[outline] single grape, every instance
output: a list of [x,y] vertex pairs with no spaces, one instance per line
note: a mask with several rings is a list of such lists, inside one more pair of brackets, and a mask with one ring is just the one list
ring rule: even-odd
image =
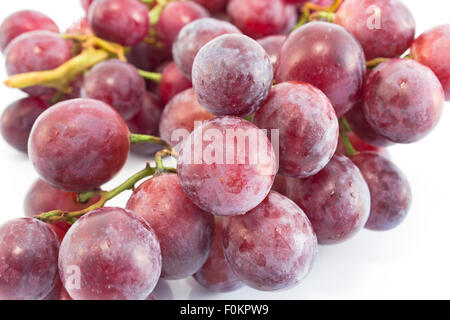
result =
[[187,78],[191,79],[192,67],[195,57],[200,49],[207,43],[217,37],[225,34],[242,33],[234,26],[227,22],[211,18],[203,18],[194,21],[183,27],[177,37],[173,45],[172,49],[174,60],[177,65]]
[[134,191],[126,206],[130,210],[143,217],[154,230],[160,242],[162,258],[162,269],[161,278],[169,280],[182,279],[191,276],[199,270],[207,259],[213,239],[214,227],[214,217],[194,205],[184,193],[176,174],[166,174],[156,176],[145,182]]
[[[139,113],[133,118],[126,122],[131,132],[137,134],[143,134],[155,136],[159,136],[159,123],[161,115],[162,104],[158,96],[147,91],[144,95],[144,102]],[[162,148],[156,144],[148,143],[139,143],[131,146],[131,151],[134,153],[145,156],[153,155]]]
[[138,68],[147,71],[155,71],[157,68],[159,66],[166,61],[171,60],[171,53],[164,49],[156,46],[142,42],[137,45],[131,48],[130,52],[127,55],[128,62],[132,64]]
[[302,178],[311,176],[323,169],[335,153],[339,136],[339,123],[332,105],[327,97],[319,90],[311,85],[300,82],[286,82],[274,86],[264,106],[255,114],[253,122],[259,127],[266,130],[269,137],[273,142],[273,133],[279,137],[279,173],[288,176]]
[[207,260],[200,270],[194,275],[194,279],[202,286],[212,291],[219,292],[226,292],[233,291],[243,286],[243,284],[237,277],[230,268],[225,258],[223,248],[223,237],[222,218],[216,218],[215,228],[213,241],[209,255]]
[[[5,59],[6,69],[9,76],[22,73],[50,70],[58,67],[65,62],[73,57],[73,45],[71,41],[63,39],[59,34],[53,32],[42,30],[27,32],[15,38],[7,47],[5,53]],[[53,89],[40,86],[31,86],[22,90],[32,96],[50,96],[57,92]]]
[[274,36],[270,36],[263,38],[259,39],[258,42],[265,50],[266,52],[269,56],[272,63],[275,69],[275,67],[278,59],[278,55],[281,49],[287,38],[287,36],[283,35],[272,35]]
[[83,8],[86,12],[87,13],[90,7],[95,0],[80,0],[81,4]]
[[49,107],[48,103],[44,100],[40,98],[28,97],[30,98],[24,98],[14,102],[5,109],[1,117],[1,132],[4,139],[13,147],[20,151],[27,152],[28,139],[33,125],[39,115]]
[[30,218],[19,218],[6,222],[0,226],[0,299],[5,300],[39,300],[47,296],[54,287],[58,274],[58,253],[59,245],[58,240],[54,232],[44,223],[38,220]]
[[201,18],[208,17],[210,16],[207,10],[195,2],[189,1],[173,1],[166,4],[159,18],[159,20],[156,26],[156,32],[163,42],[167,50],[172,50],[172,46],[180,31],[183,27],[191,22]]
[[22,34],[30,31],[41,30],[45,30],[54,32],[58,33],[59,29],[52,19],[45,15],[39,12],[30,10],[23,10],[12,14],[5,19],[0,26],[0,48],[3,52],[7,46],[13,39]]
[[371,60],[378,57],[397,57],[404,53],[410,46],[414,40],[415,30],[415,21],[409,9],[399,0],[346,0],[337,11],[335,19],[335,23],[342,26],[348,31],[355,36],[362,46],[367,60]]
[[236,117],[220,117],[205,122],[202,126],[194,130],[185,142],[179,156],[178,163],[178,174],[181,185],[192,202],[204,210],[213,214],[227,216],[244,214],[261,203],[270,191],[276,172],[276,157],[272,146],[265,133],[250,122]]
[[219,13],[224,11],[228,2],[228,0],[194,0],[192,1],[196,2],[201,5],[209,11],[209,12],[214,13]]
[[90,212],[79,219],[68,232],[61,245],[59,256],[59,269],[61,280],[67,291],[74,300],[143,300],[150,295],[157,283],[161,272],[161,254],[159,242],[153,230],[141,217],[130,211],[119,208],[102,208]]
[[161,138],[169,143],[173,146],[181,146],[184,141],[194,129],[195,123],[196,121],[201,122],[214,118],[214,116],[203,108],[198,102],[195,96],[193,89],[192,88],[181,92],[174,97],[166,106],[162,114],[159,126],[159,130]]
[[292,7],[288,6],[281,0],[230,0],[227,7],[227,13],[232,23],[238,27],[243,33],[255,39],[262,38],[270,35],[283,34],[288,27],[288,23],[294,16],[293,20],[297,20],[297,11]]
[[175,63],[172,62],[164,68],[161,81],[159,85],[159,94],[164,105],[165,105],[176,95],[184,90],[192,87],[191,81],[187,78],[184,75]]
[[266,199],[259,206],[242,216],[223,219],[224,229],[223,243],[225,256],[231,268],[241,281],[258,290],[271,291],[289,288],[299,284],[307,275],[311,269],[317,250],[317,239],[312,226],[305,214],[294,202],[276,192],[271,191]]
[[37,119],[30,136],[28,147],[30,159],[43,180],[55,188],[75,192],[87,191],[97,188],[108,181],[119,172],[127,160],[129,149],[129,131],[125,123],[117,112],[103,102],[89,99],[76,99],[59,103],[47,110]]
[[114,107],[121,115],[126,120],[133,118],[139,111],[143,103],[143,98],[146,91],[145,82],[133,65],[116,59],[111,59],[100,63],[89,71],[85,78],[81,93],[83,98],[88,98],[102,101]]
[[430,133],[440,120],[444,101],[444,92],[438,79],[430,69],[411,59],[392,59],[379,65],[369,76],[365,85],[363,110],[366,119],[376,132],[392,141],[399,143],[412,143],[420,140]]
[[95,34],[103,39],[115,42],[125,46],[133,46],[139,44],[145,37],[148,33],[150,25],[148,10],[146,6],[141,1],[133,0],[96,0],[89,8],[88,18],[91,26]]
[[237,34],[227,34],[216,38],[205,45],[198,53],[194,61],[192,76],[194,91],[200,104],[213,114],[218,116],[229,115],[245,117],[251,115],[261,107],[267,98],[273,82],[273,68],[269,57],[264,50],[257,42],[246,36]]
[[278,59],[275,78],[277,83],[288,81],[302,81],[312,84],[324,92],[331,101],[336,111],[337,116],[341,117],[361,100],[366,70],[364,53],[361,47],[351,34],[341,27],[330,23],[322,22],[313,22],[305,25],[292,32],[281,49]]
[[89,36],[94,34],[92,29],[89,23],[88,17],[84,17],[76,21],[66,30],[66,34],[81,35]]
[[369,218],[365,226],[368,229],[380,231],[390,230],[398,226],[406,217],[411,206],[412,196],[410,187],[407,179],[397,166],[387,158],[380,154],[375,152],[361,152],[350,159],[357,165],[369,186],[371,199],[371,208]]
[[[375,152],[380,153],[388,157],[389,157],[389,154],[386,148],[371,145],[367,143],[360,138],[353,132],[345,132],[345,134],[356,151],[360,152],[371,151]],[[336,152],[337,152],[343,155],[347,155],[347,150],[342,140],[343,139],[339,139],[337,150]]]
[[314,176],[304,179],[289,180],[287,187],[287,196],[300,206],[303,209],[310,220],[318,237],[319,244],[334,244],[342,242],[352,237],[363,228],[368,219],[370,210],[370,194],[369,189],[361,173],[356,166],[347,157],[336,154],[325,168]]
[[447,101],[450,101],[450,66],[448,62],[450,61],[450,24],[438,26],[426,32],[414,41],[411,47],[411,54],[413,59],[430,68],[436,75],[439,79],[444,89]]

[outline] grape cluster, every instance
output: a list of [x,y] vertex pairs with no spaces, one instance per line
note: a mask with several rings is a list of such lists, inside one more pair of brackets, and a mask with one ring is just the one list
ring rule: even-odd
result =
[[[298,286],[312,269],[319,245],[338,244],[353,237],[364,228],[383,232],[397,227],[407,216],[413,198],[407,178],[391,160],[387,147],[396,144],[409,144],[423,139],[438,125],[445,100],[450,100],[450,25],[437,26],[416,38],[414,16],[400,0],[197,0],[193,1],[81,0],[86,16],[76,21],[63,35],[50,18],[36,11],[23,11],[12,14],[0,25],[0,44],[8,73],[7,86],[23,90],[28,96],[10,104],[1,115],[1,134],[11,146],[27,154],[40,177],[25,195],[24,216],[0,225],[0,299],[119,299],[158,300],[154,291],[159,279],[177,280],[191,277],[210,291],[228,292],[246,285],[269,292]],[[143,169],[109,192],[101,188],[125,166],[130,151],[150,160]],[[106,206],[107,202],[128,189],[133,192],[124,208]],[[367,25],[376,8],[384,14],[376,29]]]

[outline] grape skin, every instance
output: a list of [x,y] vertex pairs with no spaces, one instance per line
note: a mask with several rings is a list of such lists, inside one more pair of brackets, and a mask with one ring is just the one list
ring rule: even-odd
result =
[[281,49],[287,38],[287,36],[283,35],[275,35],[271,36],[268,36],[264,38],[259,39],[258,42],[264,49],[269,56],[272,63],[275,69],[275,67],[278,59],[278,55]]
[[311,269],[317,250],[317,240],[312,226],[305,214],[297,205],[286,197],[272,191],[268,196],[259,206],[242,216],[223,218],[224,234],[223,243],[225,256],[231,268],[241,281],[258,290],[271,291],[289,288],[299,284],[307,275]]
[[227,34],[216,38],[205,45],[198,53],[194,61],[192,76],[194,90],[198,100],[208,111],[217,116],[230,115],[244,117],[251,115],[259,109],[267,98],[273,81],[273,68],[269,57],[261,46],[255,41],[243,35],[233,34]]
[[274,86],[264,106],[255,114],[253,122],[259,127],[268,130],[269,139],[271,139],[271,129],[279,130],[279,148],[280,152],[279,167],[279,173],[284,175],[301,178],[312,176],[324,168],[336,151],[339,135],[339,124],[334,110],[328,98],[319,90],[309,84],[298,82],[286,82]]
[[108,181],[120,171],[127,159],[130,145],[128,128],[118,113],[109,106],[100,101],[87,99],[76,99],[59,103],[46,111],[37,119],[30,136],[28,148],[31,161],[43,180],[55,188],[75,192],[80,192],[95,189]]
[[194,0],[192,1],[196,2],[201,5],[209,11],[209,12],[214,13],[219,13],[225,10],[228,0]]
[[[80,218],[69,230],[62,242],[59,255],[59,271],[62,282],[70,296],[75,300],[143,300],[148,297],[156,285],[161,271],[161,253],[158,240],[152,228],[141,218],[133,212],[124,209],[111,207],[94,210]],[[73,266],[78,266],[81,277],[79,289],[73,283]]]
[[141,216],[154,230],[160,242],[162,257],[162,269],[161,278],[168,280],[182,279],[192,275],[200,269],[208,257],[214,234],[214,217],[195,206],[183,192],[176,174],[165,174],[155,176],[145,182],[134,191],[127,204],[126,208]]
[[163,48],[158,48],[155,46],[142,42],[137,45],[132,47],[130,51],[127,55],[127,59],[129,63],[133,64],[137,68],[147,71],[154,71],[163,63],[171,59],[171,55],[168,51]]
[[288,81],[302,81],[314,85],[326,94],[334,106],[337,116],[341,117],[361,100],[366,70],[366,63],[363,50],[353,36],[340,26],[324,22],[313,22],[300,27],[289,35],[280,52],[277,64],[275,77],[276,83]]
[[40,300],[50,293],[56,281],[58,274],[57,264],[59,244],[55,233],[44,223],[38,220],[30,218],[19,218],[6,222],[0,226],[0,273],[0,299],[5,300]]
[[173,61],[164,68],[162,75],[162,78],[159,87],[159,94],[164,105],[165,105],[176,95],[184,90],[192,87],[191,81],[187,78],[185,76]]

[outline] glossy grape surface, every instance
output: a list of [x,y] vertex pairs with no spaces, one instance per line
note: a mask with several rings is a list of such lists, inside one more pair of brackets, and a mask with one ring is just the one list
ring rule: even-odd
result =
[[252,114],[259,109],[267,98],[273,81],[273,68],[269,57],[262,47],[255,41],[243,35],[233,34],[227,34],[214,39],[205,45],[198,53],[194,61],[192,76],[194,90],[198,100],[208,111],[217,116],[230,115],[244,117]]
[[49,107],[48,103],[42,99],[30,97],[21,99],[9,105],[3,112],[1,119],[1,132],[3,137],[11,146],[20,151],[27,152],[28,139],[33,125],[38,116]]
[[263,38],[259,39],[258,42],[264,49],[269,56],[272,63],[275,69],[275,67],[278,59],[278,55],[283,45],[287,38],[287,36],[281,35],[272,35],[274,36],[270,36]]
[[131,0],[96,0],[89,8],[88,18],[91,26],[95,34],[103,39],[118,43],[125,46],[133,46],[138,44],[144,39],[148,32],[150,25],[148,10],[146,6],[141,1]]
[[[61,245],[59,256],[59,269],[61,280],[67,291],[74,300],[143,300],[148,297],[156,285],[161,271],[161,253],[158,240],[152,228],[141,218],[133,212],[119,208],[102,208],[93,211],[82,217],[74,224],[65,237]],[[75,275],[79,276],[79,286],[76,285]]]
[[411,47],[411,54],[413,59],[429,67],[436,75],[439,79],[444,89],[447,101],[450,101],[450,63],[449,65],[450,57],[450,24],[444,24],[436,27],[426,32],[416,39]]
[[444,101],[444,92],[438,79],[430,69],[410,59],[393,59],[379,65],[369,76],[365,86],[363,111],[366,119],[376,132],[392,141],[399,143],[412,143],[420,140],[430,133],[440,120]]
[[183,192],[176,174],[166,174],[153,177],[137,188],[127,203],[127,208],[144,218],[154,230],[160,242],[162,258],[162,278],[170,280],[182,279],[192,275],[200,269],[207,259],[213,239],[214,229],[214,217],[195,206]]
[[364,53],[361,47],[351,34],[341,27],[330,23],[322,22],[313,22],[305,25],[292,32],[281,49],[278,60],[275,79],[277,83],[288,81],[302,81],[312,84],[324,92],[332,102],[338,117],[342,116],[360,101],[365,78],[366,69]]
[[128,63],[116,59],[112,59],[100,63],[90,70],[85,78],[81,93],[83,97],[102,101],[110,105],[119,112],[124,119],[128,120],[135,116],[139,111],[143,103],[143,98],[146,91],[145,81],[140,75],[135,67]]
[[269,291],[289,288],[299,284],[307,275],[311,269],[317,250],[317,239],[311,224],[302,210],[293,202],[284,196],[272,191],[260,205],[243,216],[224,218],[224,236],[223,243],[225,256],[233,272],[244,282],[255,289]]
[[46,30],[58,33],[59,29],[52,19],[45,15],[39,12],[30,10],[23,10],[12,14],[5,19],[0,26],[0,48],[3,52],[7,46],[13,39],[22,34],[30,31],[41,30]]
[[172,51],[174,60],[179,68],[187,78],[191,79],[192,67],[195,57],[200,49],[207,43],[217,37],[224,34],[241,33],[235,26],[227,22],[211,18],[202,18],[190,23],[181,29],[173,45]]
[[350,159],[357,165],[365,179],[369,187],[371,196],[371,206],[370,215],[365,227],[372,230],[383,231],[392,229],[398,226],[406,217],[411,206],[412,196],[410,187],[407,179],[397,166],[384,156],[374,152],[361,152]]
[[184,144],[178,159],[178,174],[181,185],[188,196],[195,204],[204,210],[213,214],[226,216],[243,214],[256,207],[268,194],[273,183],[276,172],[276,162],[275,153],[270,142],[264,132],[251,123],[240,118],[234,117],[220,117],[205,122],[191,134]]
[[350,238],[360,231],[364,226],[368,219],[370,210],[370,194],[369,189],[361,173],[355,165],[347,157],[336,154],[325,168],[316,175],[306,179],[289,180],[288,185],[287,196],[300,206],[305,212],[312,224],[317,235],[319,244],[334,244],[342,242]]
[[55,233],[44,223],[35,219],[29,218],[19,218],[6,222],[0,226],[0,299],[5,300],[38,300],[43,298],[49,294],[55,284],[58,274],[58,254],[59,244]]
[[255,114],[253,122],[259,127],[266,130],[271,141],[274,133],[279,135],[279,173],[284,175],[301,178],[307,177],[315,174],[324,168],[336,151],[339,134],[339,124],[334,110],[328,98],[318,89],[308,84],[299,82],[286,82],[274,86],[264,106]]
[[103,102],[87,99],[76,99],[62,102],[45,111],[37,120],[31,132],[28,147],[30,159],[43,180],[56,188],[68,191],[80,192],[95,189],[108,181],[120,171],[127,159],[130,145],[128,128],[117,112]]
[[159,87],[159,94],[164,105],[165,105],[176,95],[184,90],[192,87],[191,81],[185,76],[173,61],[164,68],[162,75],[162,78]]
[[400,0],[345,0],[337,12],[335,19],[335,23],[342,26],[348,31],[353,34],[362,46],[367,60],[371,60],[380,57],[386,57],[388,58],[397,57],[404,53],[410,46],[414,40],[415,30],[415,21],[409,9]]

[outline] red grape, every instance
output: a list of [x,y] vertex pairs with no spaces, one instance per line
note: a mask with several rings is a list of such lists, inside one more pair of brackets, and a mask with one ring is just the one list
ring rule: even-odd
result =
[[30,218],[18,218],[7,222],[0,226],[0,299],[5,300],[39,300],[48,295],[55,285],[58,274],[58,253],[59,245],[58,240],[54,232],[44,223],[38,220]]
[[138,68],[147,71],[154,71],[164,62],[170,59],[170,52],[169,52],[163,48],[159,48],[153,45],[148,44],[142,41],[141,43],[131,48],[130,52],[127,55],[128,62],[132,64]]
[[[65,40],[58,34],[50,31],[39,30],[25,33],[15,38],[7,47],[5,53],[6,69],[9,75],[38,71],[50,70],[58,67],[65,62],[73,57],[73,46],[71,41]],[[33,96],[50,96],[55,93],[55,89],[37,86],[22,89],[27,93]]]
[[275,35],[273,36],[269,36],[258,40],[258,43],[264,48],[266,52],[269,56],[274,67],[275,67],[278,59],[278,55],[283,45],[287,38],[287,36],[281,35]]
[[243,216],[224,218],[224,237],[223,242],[225,256],[235,274],[244,282],[255,289],[269,291],[284,289],[297,285],[304,279],[311,269],[317,250],[317,240],[310,222],[302,210],[288,198],[272,191],[260,205]]
[[59,29],[52,19],[45,15],[39,12],[28,10],[22,10],[24,11],[19,11],[7,17],[2,23],[0,27],[0,47],[3,52],[7,46],[13,39],[22,34],[30,31],[41,30],[45,30],[54,32],[58,33]]
[[168,50],[172,50],[172,46],[179,33],[184,26],[195,20],[210,16],[207,10],[197,3],[190,1],[171,1],[165,6],[159,18],[159,20],[156,26],[156,30],[158,35],[162,40]]
[[365,226],[366,228],[380,231],[389,230],[398,226],[405,218],[410,208],[412,195],[408,180],[396,165],[392,163],[389,159],[378,153],[372,152],[362,152],[350,158],[357,165],[369,186],[371,198],[371,208],[369,218]]
[[235,290],[242,287],[243,283],[239,280],[230,268],[225,258],[223,248],[223,232],[221,218],[216,218],[214,237],[209,256],[206,262],[198,272],[194,275],[194,279],[202,286],[212,291],[219,292],[227,292]]
[[228,0],[193,0],[193,1],[198,3],[208,10],[208,11],[212,13],[216,13],[224,11],[228,2]]
[[35,98],[31,97],[21,99],[11,104],[6,108],[1,117],[1,132],[4,139],[13,147],[20,151],[27,152],[28,139],[33,125],[38,116],[50,106],[41,98]]
[[182,279],[192,275],[200,269],[207,259],[213,239],[214,227],[214,217],[195,206],[184,193],[176,174],[165,174],[155,176],[142,184],[133,193],[127,204],[127,208],[144,218],[154,230],[160,242],[162,257],[162,278],[170,280]]
[[261,46],[255,41],[243,35],[237,34],[227,34],[216,38],[205,45],[198,53],[194,61],[192,76],[194,91],[200,104],[213,114],[218,116],[231,115],[244,117],[252,114],[259,109],[267,98],[273,81],[273,68],[269,57]]
[[276,172],[276,160],[275,153],[269,140],[264,132],[251,123],[240,118],[234,117],[220,117],[205,122],[191,134],[185,142],[179,156],[178,167],[178,173],[181,185],[188,196],[195,204],[204,210],[213,214],[227,216],[244,214],[258,205],[266,197],[272,186]]
[[[195,122],[200,121],[202,122],[214,118],[214,116],[203,108],[198,102],[195,96],[193,89],[192,88],[184,91],[176,95],[166,106],[162,114],[159,126],[159,130],[161,138],[169,143],[173,146],[177,146],[180,142],[181,144],[187,136],[179,136],[177,132],[186,134],[190,134],[194,129]],[[183,132],[180,130],[186,130]]]
[[175,63],[172,62],[166,66],[163,71],[162,76],[161,82],[159,86],[159,94],[164,105],[165,105],[176,95],[184,90],[192,87],[191,80],[187,79]]
[[37,119],[30,136],[28,148],[30,157],[35,168],[43,180],[56,188],[68,191],[79,192],[95,189],[110,180],[123,166],[127,159],[130,144],[128,128],[117,112],[103,102],[87,99],[76,99],[59,103],[47,110]]
[[367,60],[371,60],[378,57],[397,57],[404,53],[410,46],[414,40],[415,30],[415,21],[409,9],[399,0],[346,0],[336,13],[335,22],[343,27],[348,31],[355,36],[362,46]]
[[156,285],[161,271],[161,253],[158,240],[152,228],[140,217],[134,213],[120,208],[102,208],[93,211],[82,217],[74,224],[65,237],[61,245],[59,256],[59,269],[61,280],[67,291],[74,300],[143,300],[148,297]]
[[133,0],[96,0],[89,8],[88,18],[91,26],[95,34],[103,39],[115,42],[125,46],[133,46],[139,44],[145,37],[148,33],[150,24],[148,10],[146,6],[141,1]]
[[145,82],[133,65],[116,59],[112,59],[100,63],[90,70],[85,78],[81,93],[82,97],[94,99],[102,101],[114,107],[121,115],[126,120],[133,118],[139,111],[142,105],[146,89]]
[[280,155],[279,166],[279,173],[284,175],[301,178],[307,177],[315,174],[324,168],[336,151],[339,135],[339,123],[332,105],[329,100],[321,91],[309,84],[298,82],[286,82],[274,86],[264,106],[255,114],[254,122],[258,127],[268,130],[269,139],[271,131],[276,129],[279,136]]
[[209,18],[202,18],[190,23],[181,29],[173,45],[172,49],[174,60],[185,76],[190,79],[192,72],[192,67],[195,57],[200,49],[208,42],[217,37],[224,34],[241,33],[235,26],[227,22]]
[[450,60],[450,24],[446,24],[434,28],[422,34],[419,38],[415,40],[411,48],[411,54],[414,59],[430,68],[436,75],[439,79],[444,89],[447,101],[450,101],[450,64],[448,63]]
[[430,69],[410,59],[393,59],[379,65],[368,77],[364,91],[364,104],[363,109],[366,120],[377,133],[397,143],[411,143],[423,139],[439,122],[444,102],[444,92],[438,79]]
[[336,154],[325,168],[314,176],[304,179],[289,180],[287,187],[287,196],[300,206],[304,210],[311,222],[318,237],[319,244],[334,244],[342,242],[353,236],[363,228],[369,216],[370,208],[370,194],[369,189],[361,173],[356,166],[347,157]]
[[280,51],[276,71],[276,82],[279,83],[292,80],[310,83],[323,91],[331,101],[339,118],[343,115],[360,101],[365,78],[366,68],[364,53],[361,47],[351,34],[341,27],[330,23],[322,22],[313,22],[305,25],[291,33]]

